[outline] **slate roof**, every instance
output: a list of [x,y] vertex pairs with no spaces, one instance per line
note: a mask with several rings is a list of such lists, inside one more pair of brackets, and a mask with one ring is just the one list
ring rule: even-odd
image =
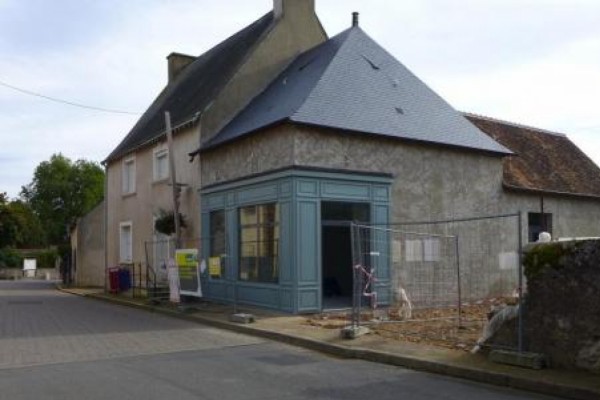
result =
[[472,114],[464,114],[468,119],[492,138],[516,153],[503,159],[504,184],[507,188],[519,190],[600,197],[600,168],[581,151],[566,135]]
[[262,128],[281,122],[290,122],[391,137],[429,142],[509,155],[508,150],[483,133],[429,88],[405,67],[370,38],[358,27],[352,27],[322,44],[300,55],[288,67],[263,93],[259,95],[223,129],[209,141],[203,145],[203,149],[208,149],[240,138]]
[[119,158],[143,145],[153,141],[165,134],[164,111],[170,111],[172,122],[174,127],[192,120],[197,112],[203,110],[220,91],[235,73],[252,48],[272,25],[274,13],[270,12],[202,55],[184,69],[174,81],[167,85],[120,144],[115,148],[105,161],[106,162]]

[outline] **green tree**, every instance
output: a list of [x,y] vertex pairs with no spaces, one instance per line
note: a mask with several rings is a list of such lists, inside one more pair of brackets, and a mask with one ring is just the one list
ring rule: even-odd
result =
[[33,181],[29,185],[22,187],[21,196],[39,218],[46,230],[48,242],[52,244],[58,244],[65,243],[68,236],[68,231],[77,219],[92,209],[103,197],[104,170],[97,163],[84,160],[78,160],[74,162],[61,154],[55,154],[50,159],[39,164],[34,171]]
[[8,198],[6,193],[0,193],[0,248],[11,247],[15,247],[20,235],[19,222],[16,216],[9,206]]

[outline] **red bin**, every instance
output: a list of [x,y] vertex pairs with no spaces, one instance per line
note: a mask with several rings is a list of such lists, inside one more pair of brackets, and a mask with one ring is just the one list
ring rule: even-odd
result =
[[113,267],[108,269],[109,281],[109,291],[112,293],[118,293],[120,288],[119,281],[119,274],[120,268],[117,267]]

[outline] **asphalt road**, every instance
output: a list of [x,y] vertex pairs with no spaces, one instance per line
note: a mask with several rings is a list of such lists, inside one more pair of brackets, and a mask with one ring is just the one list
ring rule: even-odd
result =
[[118,399],[123,400],[182,399],[246,400],[293,399],[473,399],[551,399],[546,397],[388,366],[360,361],[341,360],[310,351],[141,311],[66,294],[54,290],[52,284],[41,282],[0,282],[0,400],[41,399]]

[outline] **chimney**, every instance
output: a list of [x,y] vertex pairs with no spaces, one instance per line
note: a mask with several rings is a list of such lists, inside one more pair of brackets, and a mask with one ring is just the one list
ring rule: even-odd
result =
[[359,25],[359,13],[357,12],[353,12],[352,15],[352,27],[358,27]]
[[196,60],[196,57],[179,53],[173,52],[167,56],[168,64],[168,84],[175,80],[184,69],[191,63]]
[[273,0],[273,11],[275,19],[279,19],[296,15],[296,13],[306,13],[315,14],[315,0]]

